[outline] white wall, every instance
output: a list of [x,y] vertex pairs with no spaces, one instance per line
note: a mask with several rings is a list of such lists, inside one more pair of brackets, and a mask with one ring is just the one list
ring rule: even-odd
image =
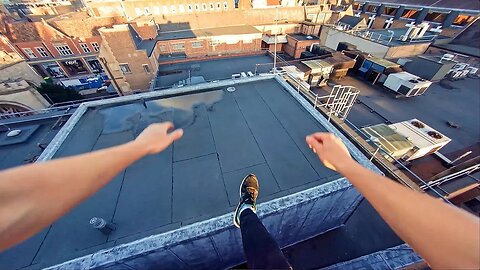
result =
[[328,26],[322,26],[320,38],[322,44],[328,47],[336,50],[339,42],[348,42],[352,44],[357,46],[357,49],[370,54],[377,57],[384,58],[387,54],[389,47],[384,45],[379,44],[369,40],[341,31],[340,31]]

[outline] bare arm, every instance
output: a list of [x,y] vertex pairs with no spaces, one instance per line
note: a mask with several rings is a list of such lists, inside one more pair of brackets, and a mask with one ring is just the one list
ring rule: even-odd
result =
[[166,132],[174,126],[170,123],[151,125],[140,134],[136,140],[125,144],[94,152],[71,157],[23,166],[0,172],[0,251],[12,246],[24,240],[38,232],[56,220],[85,199],[92,195],[105,185],[116,175],[132,163],[146,155],[160,152],[170,145],[173,141],[179,139],[183,134],[183,130],[177,130],[171,133]]
[[326,133],[316,133],[306,137],[307,143],[327,167],[336,170],[347,178],[365,197],[382,217],[396,233],[429,263],[431,267],[443,269],[480,269],[480,219],[460,209],[444,203],[425,194],[413,191],[387,178],[377,174],[363,167],[352,159],[343,143],[334,135]]

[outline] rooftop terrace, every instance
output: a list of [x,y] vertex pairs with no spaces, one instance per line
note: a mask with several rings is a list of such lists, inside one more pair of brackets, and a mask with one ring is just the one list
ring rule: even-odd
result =
[[[62,157],[96,150],[130,141],[152,122],[173,121],[176,127],[184,128],[185,136],[160,154],[144,158],[117,175],[111,183],[48,228],[20,245],[0,254],[0,265],[15,269],[30,265],[34,268],[49,266],[86,255],[63,266],[68,267],[101,266],[138,256],[138,246],[145,250],[147,243],[168,246],[168,255],[162,254],[161,258],[182,257],[183,268],[217,265],[221,267],[234,266],[243,260],[238,231],[233,229],[230,214],[238,200],[238,185],[245,174],[254,173],[260,178],[262,211],[266,225],[277,237],[282,245],[299,241],[342,224],[358,204],[361,197],[340,175],[324,167],[304,142],[305,136],[315,131],[336,130],[318,115],[305,108],[300,98],[275,79],[257,77],[240,84],[229,82],[212,83],[205,89],[174,89],[144,94],[140,100],[134,96],[90,103],[79,108],[41,156],[40,160]],[[107,237],[88,225],[89,219],[95,216],[116,222],[118,229]],[[347,142],[353,156],[365,163],[369,163],[352,145]],[[162,267],[175,267],[179,263],[161,259]],[[303,214],[304,225],[293,221]],[[199,239],[201,232],[209,232],[210,237]],[[236,88],[234,92],[225,91],[227,84]],[[283,218],[283,211],[296,211]],[[301,214],[305,207],[316,210]],[[215,234],[222,231],[231,235]],[[153,234],[155,239],[144,238]],[[130,242],[140,239],[140,244]],[[304,206],[296,208],[297,202]],[[317,226],[318,220],[325,221]]]

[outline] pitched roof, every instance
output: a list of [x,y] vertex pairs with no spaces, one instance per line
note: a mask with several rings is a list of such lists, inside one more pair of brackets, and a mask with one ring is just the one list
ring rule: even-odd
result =
[[30,22],[23,21],[19,22],[6,23],[6,27],[7,35],[13,43],[34,41],[47,40],[53,40],[53,41],[61,39],[65,37],[65,35],[51,26],[44,22]]

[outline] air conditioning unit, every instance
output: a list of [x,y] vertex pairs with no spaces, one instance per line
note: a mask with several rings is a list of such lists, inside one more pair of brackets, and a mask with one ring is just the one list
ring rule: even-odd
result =
[[398,73],[393,73],[389,74],[383,85],[387,88],[400,94],[406,97],[409,97],[421,95],[425,93],[432,83],[429,81],[407,72],[400,72]]
[[411,119],[411,120],[395,123],[388,126],[396,132],[409,139],[417,149],[413,154],[409,156],[407,160],[411,160],[419,158],[436,152],[439,150],[452,140],[443,134],[429,126],[423,122],[417,119]]

